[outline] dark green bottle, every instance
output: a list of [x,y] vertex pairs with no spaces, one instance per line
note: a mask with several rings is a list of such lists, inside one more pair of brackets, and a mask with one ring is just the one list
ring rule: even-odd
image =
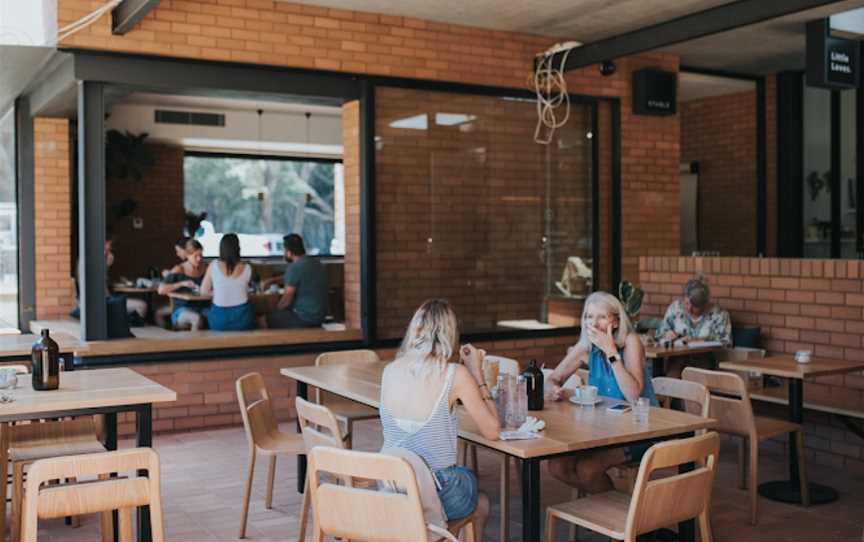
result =
[[41,332],[41,338],[33,346],[31,351],[32,371],[32,382],[34,390],[44,391],[51,390],[59,389],[59,348],[57,344],[49,335],[49,329],[43,329]]

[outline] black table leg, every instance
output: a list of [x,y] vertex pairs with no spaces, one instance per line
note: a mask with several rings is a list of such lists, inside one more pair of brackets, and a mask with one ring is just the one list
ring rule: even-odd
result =
[[[789,433],[788,440],[790,479],[763,483],[759,487],[759,494],[772,500],[794,504],[801,504],[799,463],[798,452],[793,435]],[[797,424],[803,424],[803,380],[789,378],[789,413],[790,421]],[[810,504],[822,504],[835,501],[838,497],[837,492],[832,488],[822,485],[809,483]]]
[[[104,413],[105,433],[104,447],[109,451],[116,451],[118,447],[117,436],[117,412]],[[114,533],[113,538],[114,542],[118,542],[119,538],[118,527],[119,516],[116,510],[112,512],[112,520]],[[115,472],[112,477],[116,476]]]
[[[136,409],[136,447],[152,447],[152,404],[139,405]],[[151,536],[150,511],[149,506],[143,506],[137,508],[137,521],[138,529],[137,538],[138,542],[151,542]],[[138,471],[138,476],[150,475],[145,471]]]
[[[307,467],[307,458],[305,454],[298,454],[297,459],[297,487],[298,493],[303,493],[304,491]],[[297,396],[305,400],[308,394],[307,384],[298,380],[297,383]],[[299,418],[298,417],[297,427],[297,431],[300,432]]]
[[651,360],[652,364],[652,377],[660,377],[665,376],[665,369],[666,359],[661,357],[656,357]]
[[[679,523],[678,528],[678,538],[679,542],[695,542],[695,519],[691,519]],[[679,472],[681,474],[693,471],[695,468],[695,463],[687,463],[685,464],[679,465]]]
[[540,459],[526,459],[522,461],[522,497],[523,531],[522,541],[527,542],[539,542],[542,537],[541,529],[540,502],[541,491],[540,486]]

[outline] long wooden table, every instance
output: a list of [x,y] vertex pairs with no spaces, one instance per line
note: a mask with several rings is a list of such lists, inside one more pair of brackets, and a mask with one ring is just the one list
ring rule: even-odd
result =
[[[759,359],[720,362],[719,368],[727,370],[757,372],[761,374],[787,378],[789,389],[788,405],[790,421],[799,424],[803,423],[803,383],[805,379],[864,370],[864,362],[840,360],[824,358],[813,358],[808,364],[797,363],[792,356],[773,356]],[[764,483],[759,486],[760,494],[773,500],[790,503],[800,504],[801,500],[797,453],[797,447],[790,441],[789,445],[790,473],[789,480],[773,481]],[[810,483],[810,503],[817,504],[831,502],[837,499],[837,492],[832,488],[823,485]]]
[[[541,540],[540,478],[540,464],[542,460],[568,455],[584,450],[619,446],[658,439],[689,435],[698,430],[713,427],[715,421],[676,411],[652,407],[649,422],[642,424],[636,422],[632,413],[612,414],[607,412],[605,403],[591,409],[563,402],[546,402],[544,411],[530,413],[546,421],[546,428],[539,439],[511,441],[486,440],[468,414],[460,417],[460,437],[473,443],[522,460],[523,540],[532,542]],[[282,368],[281,374],[297,381],[297,395],[306,399],[309,385],[375,408],[379,407],[381,375],[386,363],[359,366],[345,365]],[[686,522],[680,526],[681,540],[693,540],[693,522]],[[305,456],[298,460],[298,491],[302,491],[305,474]]]
[[[36,334],[21,334],[19,335],[0,335],[0,361],[29,360],[33,344],[41,338]],[[64,367],[68,370],[72,370],[73,357],[76,352],[86,353],[88,348],[86,343],[71,335],[61,332],[51,332],[50,337],[58,344],[60,356],[64,359]]]
[[[143,447],[152,447],[152,403],[176,401],[176,392],[153,381],[128,368],[110,368],[60,372],[60,389],[49,391],[35,391],[29,379],[20,379],[18,388],[5,391],[15,399],[9,403],[0,403],[0,422],[56,418],[79,415],[104,414],[106,430],[106,449],[117,450],[117,413],[122,412],[134,412],[136,416],[136,446]],[[147,542],[151,541],[149,507],[140,507],[138,511],[138,542]],[[8,460],[7,446],[0,446],[0,465],[6,465]]]

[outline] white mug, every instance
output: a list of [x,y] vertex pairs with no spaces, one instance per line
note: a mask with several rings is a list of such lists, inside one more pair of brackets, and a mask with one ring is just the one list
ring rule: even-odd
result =
[[574,390],[574,395],[579,402],[592,403],[596,401],[598,393],[598,389],[596,386],[588,385],[584,385],[579,387]]
[[800,350],[795,352],[794,359],[799,363],[809,363],[811,360],[811,356],[812,352],[809,350]]

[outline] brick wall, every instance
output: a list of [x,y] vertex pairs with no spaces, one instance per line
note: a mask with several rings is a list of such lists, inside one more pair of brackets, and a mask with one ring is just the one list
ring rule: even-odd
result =
[[778,234],[777,228],[778,222],[777,200],[778,190],[777,167],[777,121],[776,114],[777,96],[776,75],[770,75],[765,77],[765,88],[766,156],[766,256],[777,256]]
[[[711,287],[712,296],[722,308],[729,310],[734,325],[757,325],[761,328],[762,346],[771,353],[790,354],[803,349],[813,350],[815,356],[851,360],[864,360],[864,311],[864,261],[737,258],[679,258],[648,257],[640,259],[642,286],[646,293],[642,314],[646,317],[661,317],[668,303],[680,293],[682,285],[696,272],[703,272]],[[812,457],[819,461],[864,473],[864,442],[826,414],[807,411],[806,442]],[[850,373],[807,380],[804,385],[805,402],[858,412],[864,411],[864,373]]]
[[69,122],[64,119],[50,119],[36,118],[34,124],[34,147],[35,175],[34,179],[36,268],[35,266],[37,318],[44,319],[64,317],[75,307],[74,286],[71,276],[71,215]]
[[360,213],[361,188],[360,177],[360,105],[358,101],[351,101],[342,107],[343,174],[345,186],[345,220],[346,250],[344,259],[345,323],[348,328],[357,329],[361,328],[360,251],[361,218]]
[[[111,277],[115,279],[122,276],[132,279],[146,276],[147,268],[154,267],[158,270],[169,268],[178,263],[172,244],[182,235],[184,220],[184,173],[183,166],[184,150],[180,147],[161,144],[152,144],[147,146],[154,156],[154,168],[139,182],[129,179],[110,179],[106,181],[106,206],[108,210],[107,221],[112,227],[115,240],[113,247],[116,259],[110,270]],[[137,201],[137,208],[131,216],[117,219],[112,209],[127,198]],[[133,217],[143,218],[143,229],[133,229]]]
[[687,101],[680,104],[681,128],[681,161],[686,163],[695,161],[699,162],[698,214],[699,212],[699,250],[719,251],[722,256],[756,256],[757,228],[756,96],[754,90]]

